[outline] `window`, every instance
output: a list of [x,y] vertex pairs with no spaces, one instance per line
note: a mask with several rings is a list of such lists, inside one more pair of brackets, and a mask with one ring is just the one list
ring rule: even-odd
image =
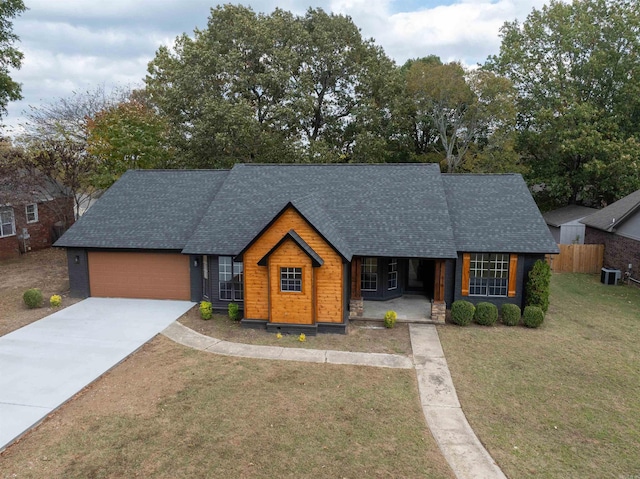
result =
[[220,300],[231,301],[235,300],[239,301],[243,300],[243,262],[233,262],[231,256],[219,256],[219,296]]
[[377,258],[370,258],[363,258],[361,268],[361,291],[377,291]]
[[11,208],[2,208],[0,211],[0,237],[3,237],[15,235],[15,225],[13,209]]
[[398,279],[398,265],[397,258],[393,258],[389,260],[388,269],[388,290],[392,290],[397,289]]
[[470,255],[469,284],[469,295],[474,296],[502,296],[506,297],[508,293],[509,271],[509,266],[510,254],[497,254],[477,253]]
[[34,223],[38,221],[38,209],[37,204],[33,203],[35,204],[30,204],[26,205],[25,210],[26,217],[27,223]]
[[302,292],[302,268],[295,268],[285,267],[280,269],[281,285],[281,292]]

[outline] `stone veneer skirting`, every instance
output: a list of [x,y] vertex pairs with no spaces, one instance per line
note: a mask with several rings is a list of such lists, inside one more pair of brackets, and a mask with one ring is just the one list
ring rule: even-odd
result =
[[349,318],[358,318],[363,316],[364,310],[364,299],[350,299],[349,312]]
[[446,302],[433,302],[431,309],[431,319],[435,322],[444,324],[446,315]]

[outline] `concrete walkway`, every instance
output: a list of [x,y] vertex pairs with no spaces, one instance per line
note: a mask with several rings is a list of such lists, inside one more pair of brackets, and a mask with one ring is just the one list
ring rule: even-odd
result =
[[416,369],[422,407],[428,425],[442,452],[458,479],[507,479],[480,442],[468,423],[460,406],[435,326],[431,324],[411,324],[409,328],[413,352],[413,363],[409,357],[401,355],[320,350],[242,344],[225,341],[200,334],[175,321],[161,333],[176,342],[195,349],[223,355],[248,358],[267,359],[408,369]]
[[130,355],[192,307],[193,303],[183,301],[89,298],[10,333],[0,338],[0,451],[43,420],[48,415],[96,379]]

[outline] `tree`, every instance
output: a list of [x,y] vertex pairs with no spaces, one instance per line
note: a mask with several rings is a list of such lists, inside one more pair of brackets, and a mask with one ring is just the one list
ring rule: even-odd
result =
[[21,86],[10,77],[10,68],[19,69],[21,66],[23,55],[13,44],[19,39],[13,32],[12,20],[26,10],[23,0],[4,0],[0,2],[0,117],[6,113],[6,108],[9,101],[15,101],[21,99]]
[[[182,164],[194,167],[227,167],[236,162],[328,161],[345,160],[365,146],[362,131],[380,119],[385,101],[384,74],[393,72],[393,63],[369,40],[363,40],[358,29],[348,17],[326,13],[320,9],[311,9],[302,17],[277,9],[269,15],[257,14],[247,7],[226,5],[212,9],[207,28],[195,31],[193,38],[186,35],[177,38],[172,49],[161,47],[149,65],[146,86],[149,97],[171,124],[171,142],[176,148]],[[377,139],[381,133],[375,132],[371,136]]]
[[87,120],[88,137],[87,142],[87,152],[97,159],[97,170],[92,183],[99,188],[105,188],[109,186],[129,169],[166,168],[172,165],[173,154],[166,141],[169,126],[165,118],[160,115],[137,93],[126,101],[114,106],[110,106],[99,112],[92,118]]
[[472,146],[479,147],[481,141],[486,142],[493,132],[508,125],[515,114],[513,92],[510,82],[485,70],[465,70],[459,62],[443,64],[432,58],[412,62],[406,73],[406,85],[408,94],[414,103],[416,139],[422,138],[423,143],[427,142],[428,135],[431,135],[431,146],[439,142],[448,172],[454,172],[462,167]]
[[540,10],[534,9],[524,22],[507,22],[501,29],[502,42],[499,54],[488,59],[485,67],[510,79],[518,91],[518,149],[523,155],[530,169],[529,183],[544,187],[537,195],[550,204],[585,203],[595,204],[608,203],[640,187],[638,144],[640,136],[640,53],[640,11],[635,0],[575,0],[569,4],[553,0]]
[[53,183],[63,186],[62,193],[73,200],[76,207],[76,213],[80,212],[81,207],[89,203],[96,190],[92,181],[97,173],[98,164],[95,158],[87,152],[88,129],[87,124],[97,113],[119,103],[123,97],[127,98],[126,90],[116,90],[110,93],[105,92],[104,87],[98,87],[93,90],[81,93],[74,93],[70,98],[61,98],[37,108],[32,108],[27,117],[27,123],[23,126],[24,132],[17,140],[19,145],[25,152],[20,168],[39,178],[43,175]]

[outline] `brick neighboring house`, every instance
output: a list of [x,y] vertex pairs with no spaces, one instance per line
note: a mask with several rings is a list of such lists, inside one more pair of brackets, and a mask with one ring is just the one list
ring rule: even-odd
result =
[[0,259],[8,259],[30,251],[46,248],[51,246],[74,222],[74,208],[73,199],[60,194],[60,189],[57,185],[45,189],[48,191],[34,191],[30,193],[17,189],[4,191],[0,205]]
[[624,273],[629,272],[631,277],[640,278],[640,189],[594,213],[581,220],[586,226],[585,237],[585,244],[604,244],[604,267],[618,269]]

